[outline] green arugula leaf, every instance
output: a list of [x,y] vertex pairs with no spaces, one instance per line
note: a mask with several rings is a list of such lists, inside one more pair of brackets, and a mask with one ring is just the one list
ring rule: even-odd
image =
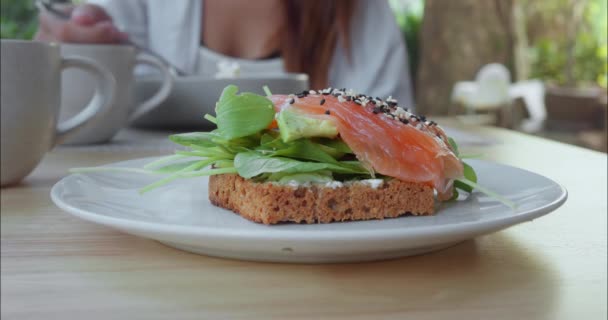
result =
[[458,157],[459,157],[459,150],[458,146],[453,138],[449,137],[448,136],[448,141],[453,150],[455,155]]
[[238,87],[229,84],[224,90],[216,106],[216,118],[219,135],[228,140],[244,137],[258,133],[268,127],[274,118],[275,111],[272,102],[266,97],[251,93],[242,93],[237,95]]
[[354,165],[349,163],[344,164],[340,162],[336,164],[328,163],[309,162],[299,161],[294,159],[281,157],[273,157],[261,154],[257,152],[244,152],[236,155],[234,161],[234,165],[239,175],[246,179],[252,178],[264,173],[271,173],[280,172],[288,174],[303,173],[312,173],[325,170],[331,170],[332,172],[348,174],[366,174],[367,172],[363,167]]
[[[464,178],[472,182],[476,183],[477,181],[477,176],[474,170],[471,166],[464,162],[462,162],[464,167]],[[474,190],[473,189],[470,185],[464,183],[459,180],[455,180],[454,183],[454,187],[464,191],[470,193]]]
[[314,173],[307,173],[285,174],[280,172],[271,174],[267,177],[267,181],[275,181],[284,184],[293,181],[300,183],[325,183],[333,181],[332,175],[330,171],[319,171]]
[[454,201],[458,199],[459,195],[459,193],[456,188],[453,188],[453,193],[452,197],[447,201]]
[[[200,168],[201,163],[205,163],[204,159],[203,161],[199,159],[197,160],[193,160],[181,162],[173,163],[163,166],[159,168],[153,169],[154,172],[163,174],[166,173],[173,173],[181,171],[185,169],[193,170],[199,168]],[[190,169],[193,168],[195,169]]]
[[267,85],[265,85],[264,84],[263,89],[267,97],[271,97],[272,95],[272,93]]
[[[233,156],[239,152],[247,151],[259,145],[260,136],[256,134],[249,136],[228,140],[224,139],[216,130],[211,132],[196,132],[170,135],[170,140],[176,143],[193,149],[202,153],[195,156],[212,156],[220,151]],[[212,155],[205,155],[205,153],[209,153],[210,151]]]
[[162,157],[143,166],[144,169],[152,169],[161,165],[172,162],[173,161],[182,159],[188,156],[177,154],[173,154],[175,155],[171,155],[163,157]]
[[203,117],[207,120],[217,125],[217,119],[211,115],[209,114],[207,114]]
[[460,154],[459,157],[461,159],[472,159],[483,158],[484,156],[484,154],[482,153],[477,153],[475,154]]
[[334,149],[339,152],[347,154],[353,154],[353,152],[347,144],[341,139],[338,139],[321,138],[317,139],[314,139],[313,141],[323,146]]
[[316,139],[312,140],[318,145],[318,147],[322,150],[336,159],[342,158],[345,154],[353,154],[352,150],[349,148],[347,144],[340,139],[336,139],[320,138],[321,139]]
[[499,201],[514,210],[517,208],[517,205],[512,201],[503,197],[497,193],[493,191],[479,185],[476,182],[470,181],[466,179],[459,179],[460,182],[469,186],[473,189],[476,189],[485,194]]
[[315,161],[329,163],[339,163],[336,159],[326,152],[318,145],[307,139],[300,139],[286,143],[279,137],[262,145],[258,148],[255,149],[261,151],[266,155],[273,156],[281,156],[291,158]]
[[170,135],[169,138],[172,142],[188,147],[195,145],[195,146],[208,147],[213,147],[218,144],[212,140],[220,135],[213,131],[211,132],[195,132],[176,134]]
[[270,131],[263,133],[260,139],[259,145],[262,146],[266,145],[279,138],[279,134],[277,132],[273,131]]

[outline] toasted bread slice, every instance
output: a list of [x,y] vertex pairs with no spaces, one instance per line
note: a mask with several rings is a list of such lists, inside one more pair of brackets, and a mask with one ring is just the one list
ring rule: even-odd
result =
[[231,210],[250,220],[260,223],[273,224],[284,222],[307,223],[327,223],[335,221],[362,220],[393,218],[406,214],[419,215],[432,215],[434,211],[434,190],[429,186],[416,183],[405,182],[394,179],[385,182],[376,188],[364,183],[350,183],[337,187],[321,185],[298,186],[282,185],[270,182],[260,183],[245,179],[235,174],[212,175],[209,179],[209,199],[214,205]]

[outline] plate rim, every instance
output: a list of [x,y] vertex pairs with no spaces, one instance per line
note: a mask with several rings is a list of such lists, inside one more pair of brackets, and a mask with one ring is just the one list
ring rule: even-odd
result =
[[[483,162],[489,164],[510,167],[548,180],[559,187],[561,193],[556,199],[540,207],[516,212],[518,214],[491,220],[463,222],[451,225],[425,226],[413,228],[397,228],[386,230],[371,229],[361,230],[290,230],[273,229],[273,225],[259,225],[268,228],[267,232],[260,232],[261,230],[238,229],[202,226],[191,226],[166,223],[139,221],[123,218],[112,217],[79,208],[65,202],[59,197],[59,190],[68,180],[81,174],[71,174],[64,177],[53,185],[50,194],[52,202],[61,209],[72,215],[88,221],[123,230],[132,230],[150,232],[157,234],[199,237],[208,237],[218,239],[241,240],[285,240],[300,241],[353,240],[362,239],[371,240],[404,239],[455,235],[464,233],[476,235],[503,229],[521,223],[539,218],[555,210],[565,203],[568,197],[568,191],[563,185],[547,177],[522,168],[485,160],[475,159],[475,162]],[[160,157],[145,157],[110,163],[103,166],[113,166],[148,159],[156,159]],[[219,208],[233,214],[230,210]]]

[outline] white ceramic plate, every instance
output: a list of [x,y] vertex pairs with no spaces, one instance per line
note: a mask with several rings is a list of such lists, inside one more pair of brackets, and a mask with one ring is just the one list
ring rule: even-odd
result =
[[[386,259],[418,254],[445,248],[467,239],[497,231],[519,223],[534,219],[553,211],[566,201],[567,193],[565,189],[548,178],[518,168],[487,162],[470,160],[478,174],[480,183],[517,203],[518,207],[515,211],[484,195],[475,193],[466,200],[444,204],[434,216],[424,217],[411,216],[384,220],[305,225],[285,224],[270,226],[253,223],[229,211],[214,206],[207,200],[207,178],[180,180],[140,196],[137,189],[159,178],[144,175],[106,172],[70,175],[57,183],[51,191],[52,200],[62,209],[78,217],[147,238],[154,239],[173,247],[192,252],[214,256],[248,260],[306,263],[364,261]],[[149,158],[116,163],[111,166],[139,167],[155,158]]]

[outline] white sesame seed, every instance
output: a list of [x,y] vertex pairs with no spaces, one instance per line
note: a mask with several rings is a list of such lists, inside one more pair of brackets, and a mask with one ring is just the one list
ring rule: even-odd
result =
[[346,102],[346,99],[341,95],[338,96],[338,101],[341,103]]
[[395,110],[395,114],[401,118],[405,116],[406,113],[404,109],[400,107],[397,107]]

